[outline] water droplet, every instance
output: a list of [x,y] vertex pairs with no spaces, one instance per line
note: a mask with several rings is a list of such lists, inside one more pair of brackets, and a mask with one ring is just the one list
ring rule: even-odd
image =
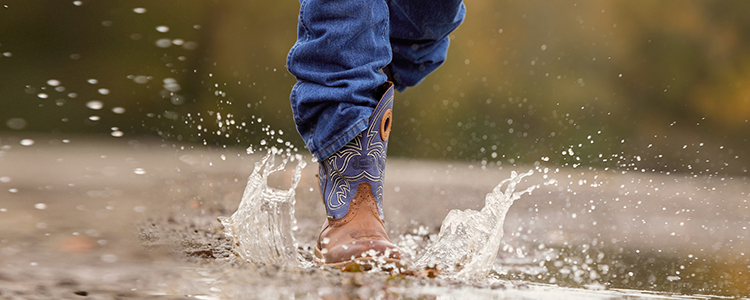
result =
[[196,42],[192,42],[186,42],[183,46],[184,49],[189,50],[194,50],[198,48],[198,43]]
[[3,56],[7,57],[11,57],[12,55],[12,53],[10,52],[4,52],[3,54],[2,52]]
[[5,183],[9,183],[12,179],[10,177],[4,176],[2,177],[0,177],[0,182]]
[[138,7],[139,8],[134,8],[133,11],[138,14],[143,14],[147,12],[148,11],[144,8]]
[[90,115],[89,120],[94,121],[99,121],[100,119],[100,117],[95,115],[92,116],[91,117]]
[[160,39],[155,42],[156,46],[162,48],[167,48],[171,46],[172,45],[172,41],[170,39],[164,38],[162,39]]
[[110,134],[114,137],[121,137],[125,134],[121,131],[117,130],[118,131],[114,131]]
[[26,127],[27,123],[24,119],[20,118],[10,118],[6,123],[6,124],[8,128],[16,130],[20,130]]
[[142,175],[146,173],[146,171],[142,168],[136,168],[135,170],[134,168],[134,173],[138,175]]
[[167,90],[171,92],[176,92],[180,90],[181,88],[180,84],[178,83],[177,83],[176,79],[172,78],[167,78],[163,79],[163,81],[164,85],[162,86]]
[[53,79],[49,79],[47,82],[47,83],[49,86],[53,86],[55,87],[60,85],[61,84],[59,80]]
[[83,4],[82,1],[73,1],[73,4],[76,6],[81,6]]
[[38,203],[34,205],[35,208],[39,210],[43,210],[47,208],[47,205],[44,203]]
[[30,146],[34,145],[35,141],[31,139],[22,139],[20,142],[21,145],[26,146]]
[[162,25],[158,26],[157,25],[156,29],[158,32],[165,33],[169,31],[170,30],[168,26]]
[[139,76],[135,76],[133,79],[134,82],[139,84],[143,84],[147,83],[150,79],[148,76],[140,75]]
[[[185,103],[185,97],[179,95],[175,95],[170,98],[170,102],[175,105],[181,105]],[[178,84],[177,86],[179,86]]]
[[19,191],[15,188],[10,188],[9,191],[11,193],[16,193]]
[[541,50],[544,51],[548,48],[547,47],[544,43],[541,47]]
[[98,80],[96,79],[89,79],[86,81],[90,84],[98,84]]
[[93,110],[99,110],[103,108],[103,104],[101,101],[97,100],[94,100],[90,101],[85,105],[89,108]]
[[48,94],[44,93],[39,93],[37,96],[42,99],[47,99],[49,97]]
[[108,95],[110,93],[109,89],[104,88],[100,88],[99,90],[98,88],[98,93],[102,95]]

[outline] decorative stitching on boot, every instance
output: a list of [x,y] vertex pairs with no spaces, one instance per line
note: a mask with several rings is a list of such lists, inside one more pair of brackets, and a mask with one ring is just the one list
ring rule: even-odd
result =
[[[383,87],[387,90],[370,118],[367,130],[359,134],[341,149],[321,162],[320,173],[322,179],[320,184],[328,214],[334,218],[342,218],[342,208],[349,204],[356,194],[357,185],[363,183],[369,183],[371,187],[371,193],[375,199],[378,216],[382,218],[382,202],[385,162],[387,147],[387,134],[383,140],[383,126],[387,125],[389,130],[392,125],[392,119],[383,116],[391,111],[393,103],[393,83],[388,83]],[[389,124],[381,124],[386,120]]]

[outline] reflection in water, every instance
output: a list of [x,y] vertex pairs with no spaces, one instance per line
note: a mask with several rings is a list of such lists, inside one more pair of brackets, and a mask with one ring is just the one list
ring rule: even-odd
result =
[[705,299],[718,299],[722,296],[748,295],[750,291],[750,276],[747,272],[748,268],[747,262],[736,258],[710,257],[699,259],[693,255],[683,255],[676,253],[668,253],[656,250],[646,251],[630,247],[592,246],[587,244],[547,247],[542,245],[523,259],[502,259],[491,273],[491,277],[504,280],[521,280],[527,282],[547,283],[568,287],[581,287],[591,289],[624,289],[657,291],[687,295],[696,294],[709,294],[718,296],[706,296]]

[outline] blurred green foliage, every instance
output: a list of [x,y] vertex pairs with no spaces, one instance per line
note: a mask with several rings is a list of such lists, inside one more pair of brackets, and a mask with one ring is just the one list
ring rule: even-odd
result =
[[[489,165],[538,162],[542,164],[705,174],[747,174],[750,122],[750,20],[743,14],[750,9],[748,1],[515,1],[467,0],[467,20],[453,35],[448,61],[419,86],[397,95],[390,155],[429,159],[469,160]],[[156,134],[168,140],[247,147],[266,139],[272,146],[282,129],[282,139],[302,148],[292,121],[288,95],[295,79],[285,71],[286,54],[296,39],[297,1],[241,1],[219,0],[185,1],[33,1],[9,0],[0,9],[0,127],[2,131],[47,132],[56,134],[125,132],[125,138]],[[92,100],[101,100],[105,108],[94,111],[85,105]],[[111,111],[113,107],[125,108],[125,114]],[[60,86],[50,86],[49,79],[59,80]],[[274,129],[275,136],[269,139],[268,128]]]

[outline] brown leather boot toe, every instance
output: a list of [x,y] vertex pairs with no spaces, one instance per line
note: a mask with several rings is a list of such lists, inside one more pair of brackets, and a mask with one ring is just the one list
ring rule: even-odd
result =
[[400,254],[397,247],[390,240],[384,228],[384,223],[379,214],[376,201],[372,193],[370,183],[360,183],[355,196],[351,202],[345,216],[339,219],[330,218],[326,220],[315,248],[315,254],[318,262],[326,266],[339,267],[345,267],[352,263],[364,264],[384,268],[391,268],[402,267]]

